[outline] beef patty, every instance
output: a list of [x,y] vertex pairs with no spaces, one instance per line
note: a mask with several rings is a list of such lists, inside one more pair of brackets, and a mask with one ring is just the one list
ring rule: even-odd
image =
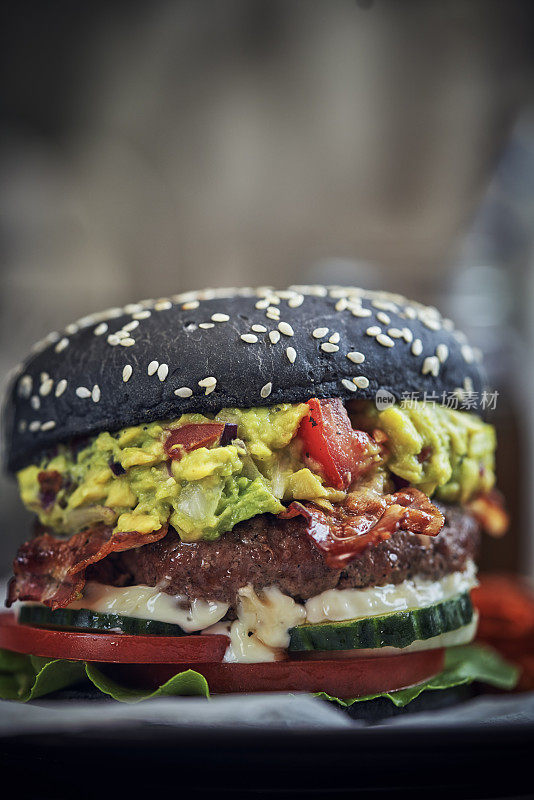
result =
[[238,525],[215,542],[184,543],[172,529],[161,541],[121,553],[113,554],[87,571],[87,579],[115,585],[158,585],[166,593],[235,604],[238,590],[249,583],[256,589],[274,584],[297,600],[304,600],[331,588],[356,588],[400,582],[415,575],[437,580],[447,573],[462,570],[467,560],[474,556],[479,543],[479,528],[473,517],[459,507],[437,504],[446,518],[441,532],[426,543],[419,536],[401,531],[396,532],[391,538],[367,549],[342,570],[332,569],[326,565],[321,554],[306,534],[306,522],[302,516],[284,520],[269,514],[260,515]]

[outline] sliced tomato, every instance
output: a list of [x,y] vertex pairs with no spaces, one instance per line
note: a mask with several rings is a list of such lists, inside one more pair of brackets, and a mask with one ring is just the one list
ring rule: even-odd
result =
[[298,433],[304,443],[306,454],[321,465],[326,479],[330,485],[337,489],[347,489],[356,476],[366,468],[372,443],[368,434],[353,429],[345,408],[340,399],[320,399],[314,398],[308,401],[309,413],[301,422]]
[[171,459],[177,460],[181,459],[183,453],[202,447],[207,447],[220,439],[224,429],[224,423],[190,423],[175,429],[171,430],[165,441],[164,447],[166,452]]
[[53,658],[102,662],[153,663],[166,664],[221,661],[228,645],[228,638],[223,635],[190,635],[178,637],[154,636],[141,636],[137,635],[58,630],[18,624],[14,614],[0,614],[0,647],[20,653]]
[[[225,663],[193,664],[188,665],[205,676],[212,694],[255,692],[323,692],[341,698],[361,697],[386,691],[393,691],[420,683],[433,677],[444,668],[444,649],[436,649],[390,656],[382,655],[332,659],[331,653],[324,658],[305,659],[258,663]],[[180,670],[169,664],[114,664],[105,666],[105,673],[122,684],[137,688],[155,688],[174,676]]]

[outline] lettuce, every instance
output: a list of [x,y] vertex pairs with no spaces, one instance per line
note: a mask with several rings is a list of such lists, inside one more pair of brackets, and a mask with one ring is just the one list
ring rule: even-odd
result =
[[409,688],[392,692],[380,693],[363,697],[343,700],[323,693],[315,695],[336,703],[343,707],[349,707],[355,703],[382,697],[388,698],[398,707],[403,707],[420,695],[423,691],[445,689],[476,682],[484,683],[496,688],[510,690],[514,688],[519,678],[519,669],[506,661],[495,651],[487,647],[479,645],[468,645],[451,648],[446,651],[445,666],[442,672],[429,680]]
[[[136,690],[121,685],[112,680],[94,663],[76,661],[54,660],[21,655],[0,649],[0,698],[25,702],[68,687],[89,682],[103,693],[121,702],[133,703],[160,696],[196,696],[209,697],[209,686],[203,675],[193,670],[189,670],[179,673],[155,690]],[[517,683],[518,669],[504,660],[494,651],[479,645],[452,648],[447,651],[445,667],[441,673],[428,681],[408,689],[346,700],[332,697],[324,693],[314,695],[345,707],[377,697],[387,697],[398,707],[404,706],[424,691],[443,689],[478,681],[503,689],[512,689]]]

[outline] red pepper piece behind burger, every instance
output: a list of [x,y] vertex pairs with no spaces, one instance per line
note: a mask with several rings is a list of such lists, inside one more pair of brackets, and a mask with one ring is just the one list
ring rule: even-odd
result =
[[308,401],[309,413],[301,422],[298,433],[304,442],[306,454],[321,465],[328,483],[336,489],[347,489],[357,475],[361,474],[369,466],[369,456],[373,446],[371,438],[366,433],[353,429],[344,405],[339,399],[318,399],[314,398]]

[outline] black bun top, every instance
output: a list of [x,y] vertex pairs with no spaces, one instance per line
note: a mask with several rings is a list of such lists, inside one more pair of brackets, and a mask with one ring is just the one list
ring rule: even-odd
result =
[[159,419],[174,418],[187,411],[214,411],[226,406],[247,407],[305,400],[311,397],[374,398],[380,388],[396,397],[433,395],[435,402],[444,402],[443,393],[481,392],[480,353],[469,346],[464,336],[436,310],[393,294],[338,287],[296,286],[282,292],[266,288],[191,292],[158,301],[150,300],[89,316],[38,343],[29,359],[16,370],[5,409],[5,432],[8,469],[15,470],[31,461],[37,453],[63,440]]

